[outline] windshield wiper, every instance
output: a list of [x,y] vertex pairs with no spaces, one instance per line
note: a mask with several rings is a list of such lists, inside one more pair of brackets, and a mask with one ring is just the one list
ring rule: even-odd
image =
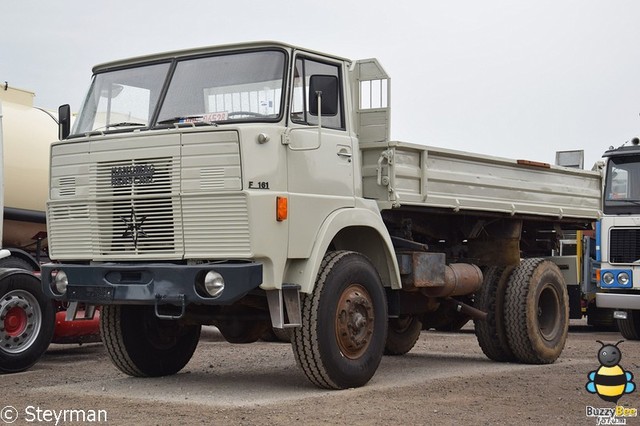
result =
[[609,199],[608,202],[616,202],[632,204],[636,205],[640,205],[640,200],[626,199]]
[[144,123],[130,122],[120,122],[119,123],[107,124],[104,128],[124,127],[131,127],[146,126],[148,125]]

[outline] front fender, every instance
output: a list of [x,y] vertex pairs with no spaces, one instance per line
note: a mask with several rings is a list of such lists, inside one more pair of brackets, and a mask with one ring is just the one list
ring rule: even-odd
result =
[[367,256],[373,263],[381,277],[384,285],[396,289],[401,288],[401,284],[397,260],[390,237],[380,215],[368,209],[360,208],[349,208],[335,211],[326,218],[318,232],[310,257],[306,259],[290,259],[287,263],[283,283],[300,285],[303,293],[311,293],[324,255],[333,242],[336,249],[357,251]]

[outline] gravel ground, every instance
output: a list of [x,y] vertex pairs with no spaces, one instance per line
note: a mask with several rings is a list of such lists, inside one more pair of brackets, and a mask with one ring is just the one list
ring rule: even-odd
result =
[[[340,391],[320,390],[311,385],[297,367],[289,344],[259,342],[247,345],[232,345],[225,342],[213,327],[205,330],[195,356],[182,372],[171,377],[142,379],[125,376],[114,368],[101,344],[79,346],[53,345],[38,364],[26,373],[0,376],[0,382],[5,390],[2,397],[0,420],[15,420],[14,424],[76,424],[82,410],[89,425],[93,414],[106,418],[109,424],[210,424],[233,425],[344,424],[355,425],[542,424],[597,425],[599,419],[587,416],[587,407],[612,408],[616,406],[586,391],[587,374],[600,367],[597,356],[600,345],[596,340],[614,343],[622,339],[618,332],[595,331],[580,322],[572,323],[568,341],[560,360],[551,365],[536,366],[491,362],[483,355],[469,325],[459,333],[424,332],[415,348],[405,356],[384,358],[375,376],[365,387]],[[640,376],[640,342],[625,342],[620,345],[622,353],[621,367]],[[629,408],[640,408],[638,390],[619,399],[619,405]],[[626,424],[640,424],[640,417],[626,417]]]

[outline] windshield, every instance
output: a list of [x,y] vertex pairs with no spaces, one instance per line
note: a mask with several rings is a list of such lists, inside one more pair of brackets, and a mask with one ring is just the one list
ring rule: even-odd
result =
[[[126,128],[141,129],[185,123],[215,123],[235,121],[275,121],[281,117],[286,55],[280,50],[266,51],[232,53],[214,56],[180,59],[172,63],[168,62],[145,65],[96,74],[73,130],[72,134],[83,134],[94,131],[121,131]],[[163,98],[163,89],[169,74],[171,79]]]
[[640,213],[640,155],[626,155],[628,156],[614,157],[609,158],[607,165],[606,180],[604,196],[604,213],[609,214]]
[[112,130],[123,125],[139,126],[146,127],[150,121],[159,99],[163,85],[170,67],[170,63],[164,63],[95,74],[91,87],[74,125],[73,134],[82,134],[93,131]]

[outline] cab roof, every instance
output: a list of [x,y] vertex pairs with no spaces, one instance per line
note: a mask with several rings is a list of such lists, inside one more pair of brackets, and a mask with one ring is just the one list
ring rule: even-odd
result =
[[277,41],[254,41],[250,42],[209,46],[158,53],[117,60],[99,64],[93,67],[93,73],[103,72],[113,68],[119,68],[137,64],[173,59],[195,56],[205,55],[218,52],[259,49],[264,48],[279,48],[290,52],[298,50],[327,57],[341,61],[352,62],[349,59],[334,55],[320,52]]

